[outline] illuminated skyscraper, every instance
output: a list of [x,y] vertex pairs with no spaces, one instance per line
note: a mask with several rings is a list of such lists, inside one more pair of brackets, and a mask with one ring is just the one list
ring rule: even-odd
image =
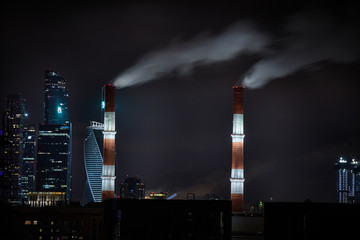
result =
[[45,90],[44,113],[44,123],[47,124],[58,125],[69,124],[68,105],[68,91],[66,88],[66,82],[62,76],[59,73],[52,70],[47,70],[45,73]]
[[71,179],[71,124],[69,125],[40,125],[39,128],[38,139],[37,154],[36,177],[36,192],[66,192],[66,201],[70,203]]
[[7,94],[5,111],[3,112],[2,131],[1,138],[2,136],[2,141],[0,165],[0,198],[2,202],[15,203],[19,203],[19,179],[21,159],[22,159],[23,147],[22,143],[23,139],[23,131],[25,116],[25,108],[24,99],[20,93]]
[[45,71],[45,90],[44,113],[44,124],[40,124],[37,142],[37,154],[35,184],[37,192],[52,192],[56,193],[61,192],[66,192],[66,202],[70,203],[71,185],[71,139],[72,133],[68,115],[68,91],[66,88],[66,82],[60,74],[52,70]]
[[34,191],[34,172],[35,156],[36,136],[36,132],[35,125],[24,126],[23,137],[23,153],[20,170],[20,191],[19,195],[22,202],[28,202],[28,193]]
[[346,160],[342,157],[335,163],[335,167],[337,171],[337,198],[339,203],[360,203],[360,163],[354,159],[350,161]]
[[86,137],[84,143],[84,164],[86,172],[86,180],[83,195],[83,206],[90,202],[101,202],[102,198],[101,194],[102,192],[102,179],[101,179],[103,164],[103,155],[102,157],[103,149],[103,136],[104,124],[92,121],[86,129]]

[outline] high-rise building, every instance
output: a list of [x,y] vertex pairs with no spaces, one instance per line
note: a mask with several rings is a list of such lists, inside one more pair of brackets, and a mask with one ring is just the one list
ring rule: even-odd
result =
[[83,199],[82,203],[85,205],[90,202],[101,202],[102,198],[101,194],[102,192],[102,179],[101,179],[103,164],[103,136],[104,124],[93,121],[91,121],[89,126],[86,129],[86,135],[84,143],[84,163],[86,174],[86,180],[83,195]]
[[13,203],[19,203],[19,181],[20,167],[23,151],[23,130],[25,118],[25,106],[24,99],[20,93],[12,93],[7,95],[5,111],[3,112],[1,141],[2,141],[0,165],[0,199],[2,202]]
[[44,124],[39,124],[39,129],[37,143],[37,150],[36,173],[35,180],[36,192],[52,192],[57,193],[62,192],[66,192],[66,202],[70,204],[71,192],[71,150],[72,126],[69,122],[68,109],[68,91],[66,88],[66,82],[60,74],[52,70],[47,70],[45,73],[45,90],[44,113]]
[[120,183],[120,188],[119,193],[120,193],[119,197],[121,198],[134,199],[145,199],[145,185],[141,180],[140,178],[136,177],[128,177],[127,175],[124,181],[125,182]]
[[37,152],[36,177],[36,192],[66,192],[66,201],[70,203],[71,183],[71,125],[39,125]]
[[34,171],[36,144],[36,132],[35,125],[24,126],[23,137],[23,153],[22,160],[20,166],[20,179],[19,177],[20,185],[19,183],[20,189],[20,198],[23,203],[28,202],[28,197],[29,193],[35,190],[34,183]]
[[360,203],[360,162],[353,159],[350,162],[342,157],[340,157],[338,161],[334,164],[337,171],[337,198],[339,203]]
[[44,123],[47,124],[58,125],[69,124],[68,105],[68,91],[66,88],[66,82],[62,76],[59,73],[52,70],[47,70],[45,73],[45,90],[44,113]]

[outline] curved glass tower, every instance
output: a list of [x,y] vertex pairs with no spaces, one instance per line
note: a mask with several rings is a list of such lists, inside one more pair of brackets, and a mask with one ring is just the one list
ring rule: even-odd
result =
[[101,177],[102,173],[103,157],[102,158],[103,148],[103,136],[104,124],[92,121],[86,129],[86,137],[84,143],[84,162],[86,173],[86,180],[83,195],[83,206],[90,202],[101,202],[102,198],[101,194],[102,192],[102,181]]

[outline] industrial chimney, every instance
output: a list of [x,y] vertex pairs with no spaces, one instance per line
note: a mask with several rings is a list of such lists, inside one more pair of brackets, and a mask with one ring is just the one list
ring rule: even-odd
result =
[[116,131],[115,130],[115,87],[110,84],[104,86],[103,90],[103,94],[105,102],[104,117],[103,145],[103,158],[102,181],[102,201],[106,200],[104,199],[114,198],[115,194],[115,140]]
[[231,136],[232,138],[232,166],[230,182],[231,182],[231,189],[232,211],[234,213],[242,213],[244,210],[244,196],[243,198],[244,190],[244,180],[245,182],[244,173],[243,146],[244,139],[243,116],[243,99],[244,91],[245,87],[241,86],[234,86],[233,89],[234,93],[233,114],[233,132]]

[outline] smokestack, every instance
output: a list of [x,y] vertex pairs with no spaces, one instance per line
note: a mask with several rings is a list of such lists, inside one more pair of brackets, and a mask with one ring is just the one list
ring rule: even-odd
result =
[[240,213],[244,211],[244,199],[243,195],[244,191],[244,180],[245,182],[244,173],[243,146],[244,139],[243,116],[243,99],[244,91],[245,87],[241,86],[233,86],[234,96],[233,123],[232,144],[232,166],[230,182],[231,182],[231,189],[232,211],[234,213]]
[[103,143],[103,158],[102,181],[102,201],[106,200],[104,199],[114,198],[115,194],[115,140],[116,131],[115,130],[115,87],[110,84],[104,86],[103,91],[105,103],[104,110],[104,120]]

